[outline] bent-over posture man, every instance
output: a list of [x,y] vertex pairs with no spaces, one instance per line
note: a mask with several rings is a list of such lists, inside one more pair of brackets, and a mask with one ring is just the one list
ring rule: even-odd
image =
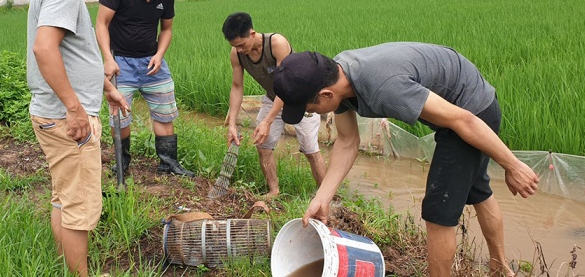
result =
[[[164,56],[171,42],[174,11],[174,0],[100,0],[99,8],[96,21],[96,34],[104,59],[105,74],[110,78],[117,74],[118,90],[125,95],[128,103],[132,103],[134,91],[138,90],[147,102],[153,122],[153,129],[155,136],[155,148],[160,160],[157,173],[168,173],[192,177],[194,173],[182,167],[177,158],[177,136],[174,132],[173,122],[179,115],[176,105],[173,80]],[[123,158],[123,171],[127,170],[131,161],[130,148],[130,126],[132,116],[121,116],[121,135]],[[160,21],[160,29],[157,42],[157,32]],[[114,165],[111,170],[118,168]],[[113,120],[109,123],[113,127]],[[114,56],[110,53],[114,50]]]
[[112,110],[117,112],[121,107],[124,112],[129,108],[124,98],[104,76],[104,70],[94,31],[89,13],[83,0],[31,0],[28,11],[27,52],[27,82],[32,94],[29,110],[35,135],[47,159],[52,182],[51,210],[51,229],[59,255],[64,255],[65,261],[69,270],[79,276],[88,276],[88,232],[96,227],[100,218],[102,207],[101,180],[101,161],[100,140],[102,129],[99,113],[104,92]]
[[309,205],[303,219],[305,226],[311,217],[327,222],[330,202],[339,185],[350,169],[358,154],[359,136],[356,115],[374,118],[393,118],[412,124],[419,121],[435,130],[436,147],[429,171],[425,196],[422,203],[422,217],[426,222],[429,272],[431,276],[449,276],[456,249],[456,226],[466,204],[473,205],[476,211],[481,229],[489,248],[491,274],[514,275],[505,262],[503,222],[499,206],[490,188],[487,168],[490,157],[505,169],[505,180],[511,192],[526,197],[535,193],[539,179],[532,169],[517,159],[497,135],[501,119],[501,114],[494,88],[483,77],[471,62],[451,48],[429,44],[409,42],[397,42],[341,52],[333,60],[315,52],[292,54],[285,58],[274,73],[274,88],[276,93],[284,102],[282,117],[284,121],[293,124],[299,121],[305,112],[327,113],[335,110],[335,121],[338,134],[332,152],[328,171],[316,195]]
[[[265,89],[266,93],[262,99],[262,105],[256,120],[257,126],[253,132],[254,143],[257,147],[262,171],[265,175],[269,190],[267,197],[273,197],[279,194],[279,185],[273,151],[284,130],[284,123],[280,116],[283,104],[273,91],[273,71],[283,58],[293,52],[288,40],[282,35],[274,33],[258,33],[254,30],[251,17],[246,13],[240,12],[229,15],[225,21],[222,30],[225,37],[232,47],[230,54],[230,59],[232,67],[232,84],[230,94],[230,101],[228,137],[228,146],[233,140],[238,146],[240,143],[236,123],[237,116],[240,109],[244,93],[244,69]],[[300,150],[309,161],[313,176],[319,186],[325,174],[326,168],[318,145],[318,134],[320,122],[320,116],[310,113],[300,119],[293,125],[300,145]]]

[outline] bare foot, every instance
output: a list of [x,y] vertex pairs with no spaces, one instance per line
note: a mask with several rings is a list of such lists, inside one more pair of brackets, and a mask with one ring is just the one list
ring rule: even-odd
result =
[[278,197],[279,194],[277,193],[273,193],[269,192],[262,196],[262,199],[266,201],[269,201],[277,197]]
[[507,266],[502,266],[495,270],[492,269],[490,272],[490,276],[494,276],[498,277],[502,276],[509,277],[514,277],[518,275],[511,269]]

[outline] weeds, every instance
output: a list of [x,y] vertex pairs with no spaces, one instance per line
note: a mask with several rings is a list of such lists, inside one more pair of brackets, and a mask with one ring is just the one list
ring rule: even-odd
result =
[[25,190],[23,194],[19,196],[0,190],[0,218],[2,222],[0,226],[0,272],[13,273],[19,276],[63,276],[63,271],[61,260],[56,257],[56,251],[51,231],[47,220],[49,212],[49,205],[44,206],[41,210],[37,210],[35,207],[30,205],[30,198],[32,195]]
[[13,175],[1,168],[0,169],[0,191],[13,191],[24,190],[29,187],[39,183],[48,181],[46,175],[39,172],[33,175],[29,176],[24,176],[19,178]]
[[0,109],[0,124],[11,126],[14,122],[27,121],[29,117],[28,108],[31,96],[28,87],[26,77],[26,67],[25,60],[16,54],[6,51],[2,51],[0,54]]

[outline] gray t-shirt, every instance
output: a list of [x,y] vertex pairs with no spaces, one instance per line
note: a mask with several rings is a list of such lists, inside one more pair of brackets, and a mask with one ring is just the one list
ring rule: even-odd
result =
[[341,113],[349,109],[355,110],[360,116],[379,118],[394,118],[412,125],[418,120],[434,129],[438,128],[434,125],[419,119],[420,114],[429,94],[429,89],[451,103],[477,114],[487,108],[493,101],[495,97],[495,90],[481,75],[475,66],[464,57],[451,48],[431,44],[407,42],[393,42],[365,48],[345,51],[333,58],[342,68],[356,93],[356,97],[342,102],[336,113]]
[[66,108],[41,75],[32,49],[37,32],[37,28],[43,26],[59,27],[66,30],[66,34],[60,45],[60,51],[62,55],[68,78],[80,102],[85,109],[88,115],[98,116],[103,97],[104,70],[100,53],[89,13],[83,0],[32,0],[29,7],[28,16],[27,49],[27,81],[32,94],[29,112],[33,115],[48,118],[66,118]]

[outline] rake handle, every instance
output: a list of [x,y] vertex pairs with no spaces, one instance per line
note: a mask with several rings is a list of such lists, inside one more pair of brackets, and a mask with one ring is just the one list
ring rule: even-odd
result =
[[[113,137],[114,141],[115,150],[116,170],[118,190],[123,191],[125,190],[124,177],[123,166],[122,149],[120,119],[120,110],[117,113],[113,115],[114,131]],[[114,74],[112,77],[111,82],[117,90],[117,76]],[[114,58],[114,52],[112,49],[111,53]]]

